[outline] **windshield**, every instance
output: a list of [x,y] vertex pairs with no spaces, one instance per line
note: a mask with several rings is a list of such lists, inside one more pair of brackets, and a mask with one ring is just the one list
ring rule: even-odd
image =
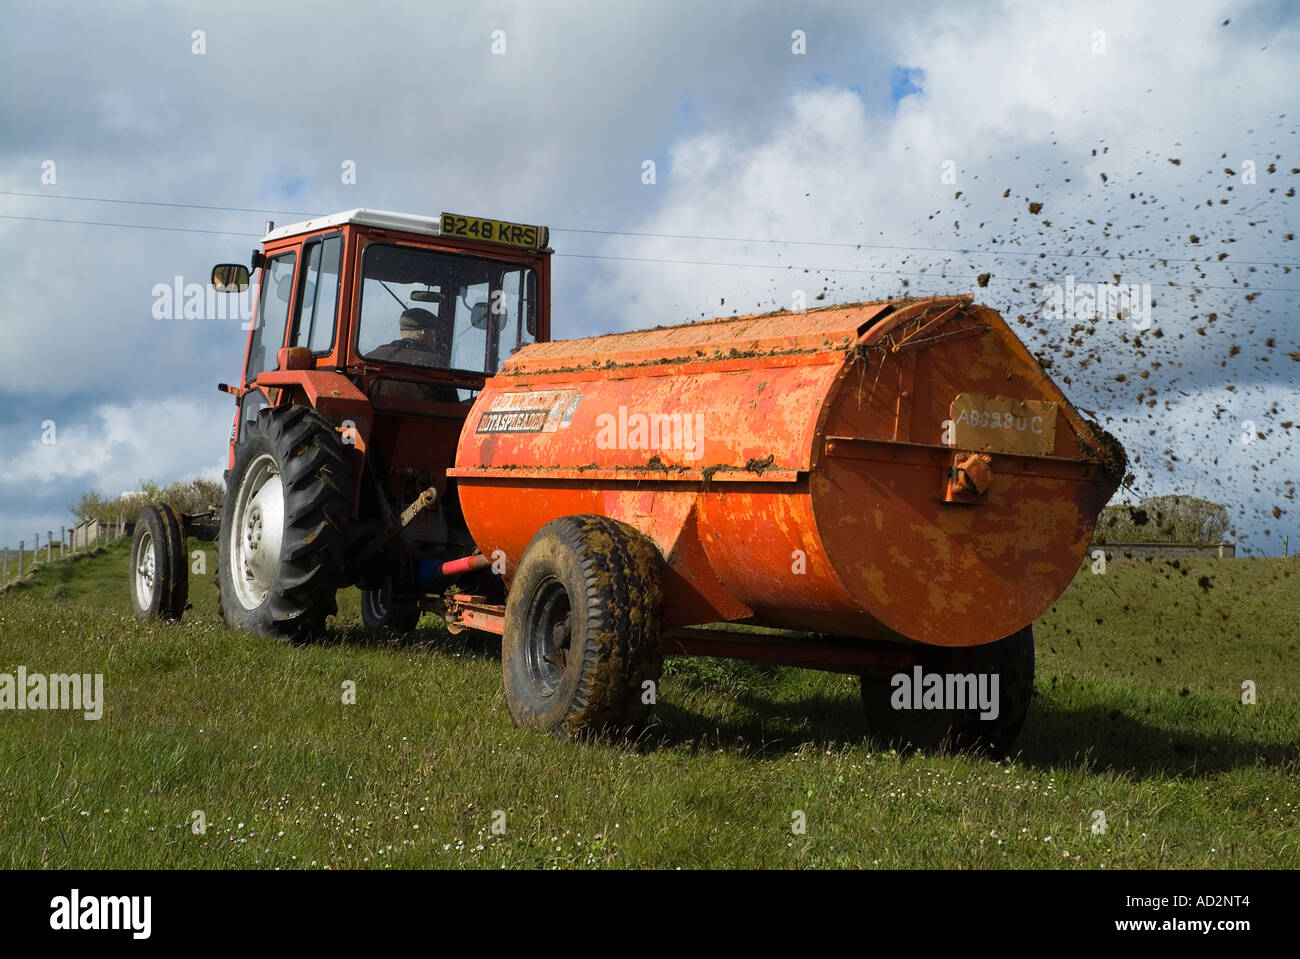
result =
[[364,250],[357,344],[362,357],[380,362],[493,374],[503,359],[525,344],[534,341],[536,333],[536,277],[533,269],[520,264],[373,242]]

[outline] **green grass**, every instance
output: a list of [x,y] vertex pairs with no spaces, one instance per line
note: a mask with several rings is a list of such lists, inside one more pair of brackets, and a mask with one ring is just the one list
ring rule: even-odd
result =
[[[514,728],[504,705],[498,657],[489,647],[449,635],[427,616],[414,643],[375,639],[359,627],[356,591],[345,592],[329,642],[296,648],[226,631],[217,620],[211,576],[191,576],[192,609],[180,624],[151,626],[133,620],[126,595],[127,543],[120,540],[99,554],[46,567],[22,587],[0,594],[0,672],[103,672],[107,706],[97,723],[68,712],[0,711],[0,868],[770,867],[1293,868],[1300,866],[1300,636],[1296,615],[1300,562],[1279,560],[1115,561],[1103,577],[1084,570],[1038,626],[1038,689],[1015,759],[998,763],[977,758],[884,752],[867,740],[855,678],[711,660],[670,660],[652,728],[634,745],[572,744]],[[1256,682],[1258,704],[1240,704],[1242,681]],[[357,705],[340,702],[343,682],[356,682]],[[1105,812],[1107,831],[1093,834],[1093,810]],[[806,834],[791,832],[796,810],[807,815]],[[206,835],[189,826],[196,809],[207,818]],[[496,810],[504,813],[504,834],[492,832]]]

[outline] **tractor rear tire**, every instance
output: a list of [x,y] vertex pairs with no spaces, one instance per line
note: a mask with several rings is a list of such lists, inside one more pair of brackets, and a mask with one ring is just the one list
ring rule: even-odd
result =
[[340,437],[331,423],[309,406],[263,407],[247,425],[228,476],[220,523],[219,559],[220,611],[227,626],[283,641],[302,642],[322,634],[327,617],[337,612],[336,591],[343,584],[346,542],[345,528],[351,509],[348,462]]
[[506,700],[513,719],[520,726],[546,730],[563,739],[591,734],[624,735],[640,726],[654,701],[662,668],[662,559],[653,542],[632,527],[604,516],[584,515],[559,518],[542,527],[528,545],[513,578],[507,599],[501,657]]
[[367,628],[387,631],[398,634],[406,634],[413,631],[421,618],[422,612],[418,607],[393,603],[391,578],[387,578],[383,587],[361,590],[361,615],[363,623]]
[[135,617],[145,621],[180,620],[187,605],[188,591],[188,568],[187,541],[183,516],[176,510],[166,504],[153,504],[142,510],[136,521],[132,544],[130,567],[130,598]]
[[860,689],[872,736],[892,748],[931,751],[962,751],[998,757],[1007,755],[1023,727],[1033,693],[1035,662],[1032,627],[1027,627],[999,641],[975,647],[925,648],[919,652],[916,663],[927,674],[976,674],[977,684],[980,676],[998,675],[997,716],[982,720],[980,709],[898,709],[892,704],[896,691],[891,676],[863,675]]

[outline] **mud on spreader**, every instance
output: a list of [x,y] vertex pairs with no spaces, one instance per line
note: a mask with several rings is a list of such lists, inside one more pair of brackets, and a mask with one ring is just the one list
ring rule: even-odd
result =
[[[884,742],[1006,750],[1023,724],[1034,682],[1032,622],[1054,603],[1080,566],[1098,514],[1125,475],[1125,454],[1113,437],[1080,415],[997,313],[966,296],[860,304],[723,319],[551,343],[547,230],[449,214],[434,218],[356,210],[270,232],[252,260],[261,277],[241,384],[223,388],[238,399],[219,532],[221,610],[227,625],[300,641],[319,633],[341,587],[359,585],[366,624],[409,631],[423,610],[442,615],[449,629],[500,634],[506,701],[516,722],[564,734],[635,727],[653,704],[665,654],[743,658],[858,674],[870,727]],[[132,601],[141,617],[179,616],[184,607],[184,516],[153,506],[138,521],[132,560]],[[225,263],[213,270],[218,289],[241,289],[250,281],[247,267]]]

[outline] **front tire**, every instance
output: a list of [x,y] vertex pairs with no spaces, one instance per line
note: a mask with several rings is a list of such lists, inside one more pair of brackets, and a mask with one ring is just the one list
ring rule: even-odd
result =
[[[923,648],[916,657],[923,674],[974,674],[976,678],[998,676],[997,716],[982,720],[980,709],[895,709],[895,694],[907,699],[891,675],[864,675],[861,679],[861,694],[872,736],[892,748],[934,751],[964,751],[1002,757],[1009,752],[1023,725],[1032,699],[1035,662],[1032,627],[1028,626],[999,641],[977,647]],[[914,672],[908,669],[909,683],[914,682]]]
[[130,567],[130,595],[133,612],[138,619],[149,621],[181,619],[187,604],[188,590],[188,569],[184,520],[177,510],[164,504],[153,504],[142,510],[136,521],[132,544]]
[[269,638],[299,642],[321,634],[327,617],[337,612],[335,593],[343,581],[346,542],[344,529],[350,512],[349,468],[339,435],[329,421],[310,407],[293,405],[259,409],[256,418],[247,424],[228,477],[220,524],[219,571],[221,616],[230,628],[249,630]]
[[516,725],[547,730],[562,738],[602,732],[624,733],[644,720],[655,697],[662,668],[661,557],[653,542],[630,526],[605,517],[588,515],[559,518],[542,527],[526,548],[507,596],[501,665],[507,703]]

